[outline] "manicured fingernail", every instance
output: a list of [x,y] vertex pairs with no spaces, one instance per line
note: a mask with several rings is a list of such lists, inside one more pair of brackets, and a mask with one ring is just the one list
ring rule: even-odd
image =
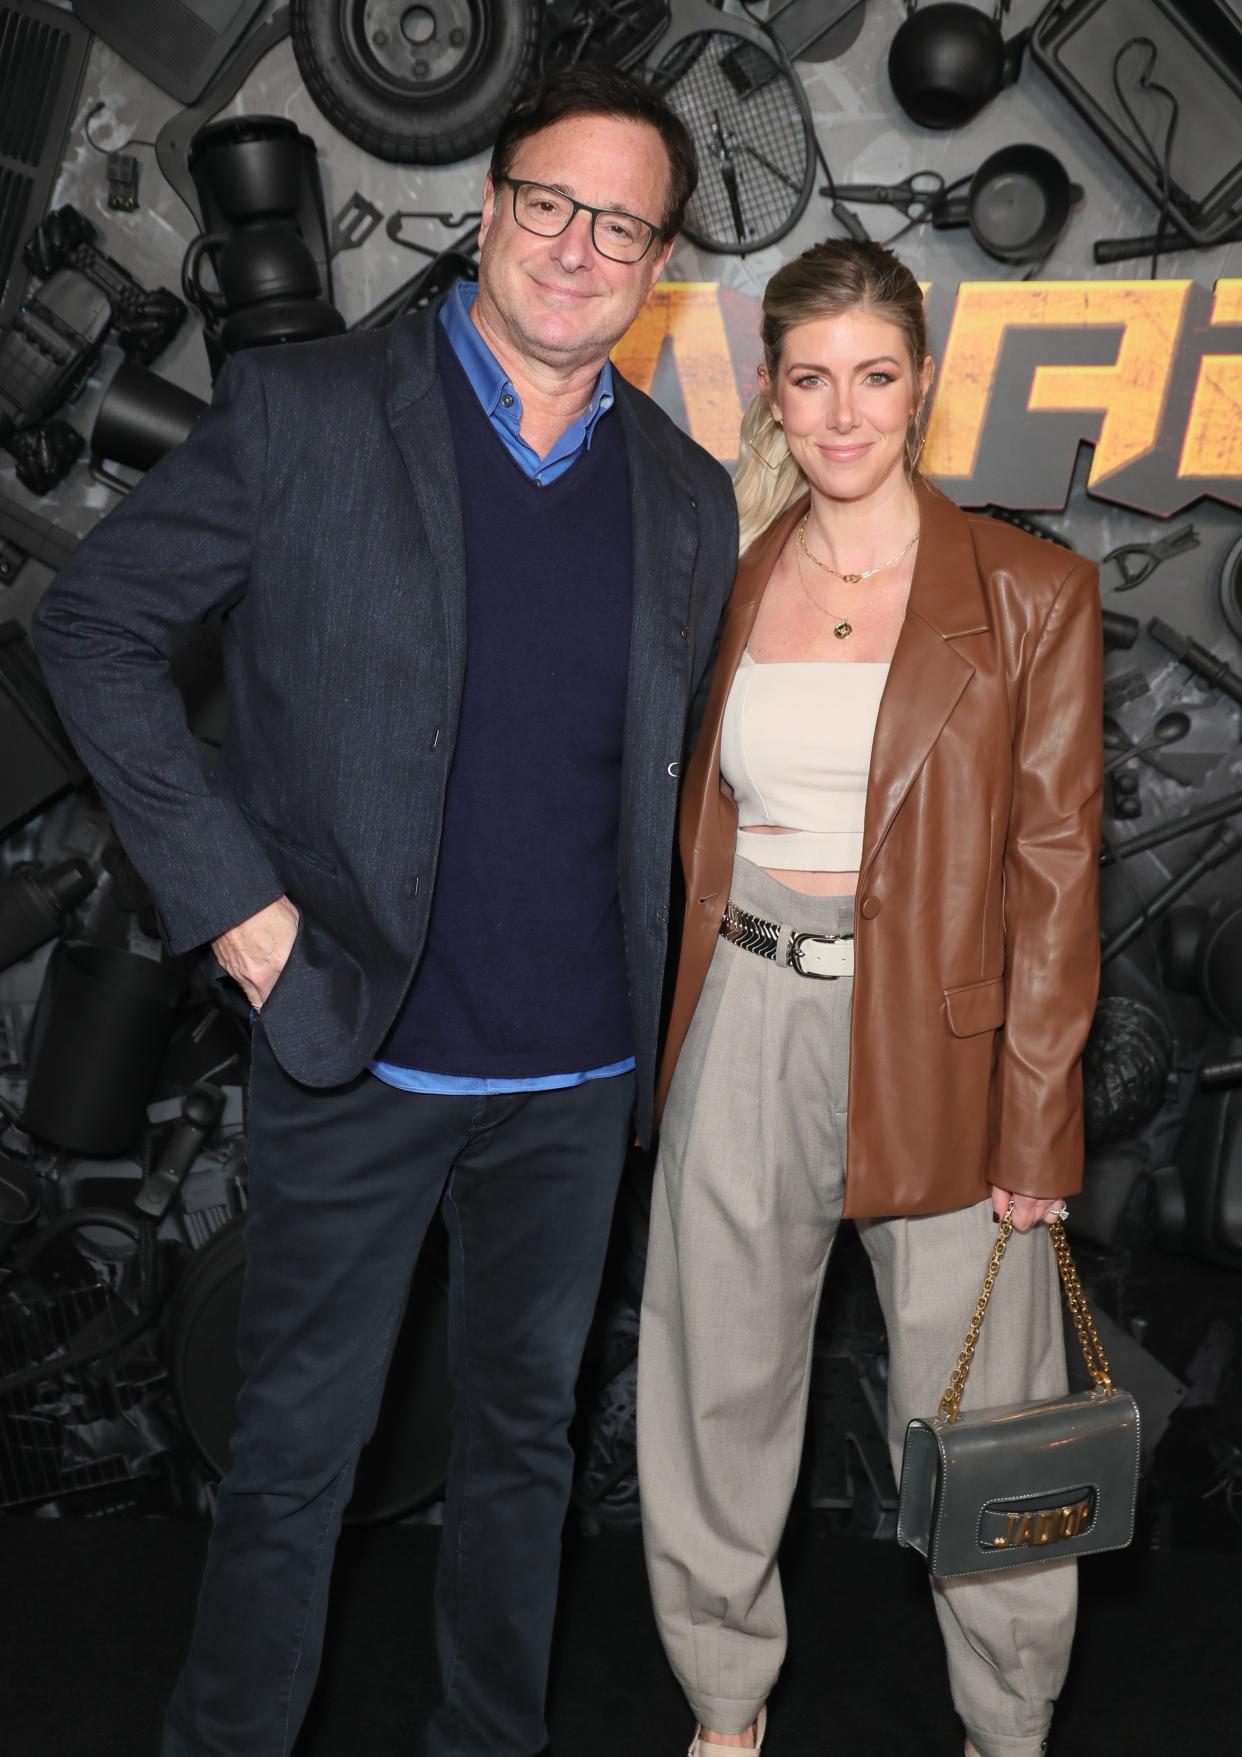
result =
[[994,1208],[993,1213],[993,1222],[999,1224],[1002,1217]]

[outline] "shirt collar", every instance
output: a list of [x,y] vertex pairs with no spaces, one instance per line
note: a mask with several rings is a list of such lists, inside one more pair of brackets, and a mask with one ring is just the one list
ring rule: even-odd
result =
[[[454,286],[440,308],[439,316],[455,354],[484,410],[490,418],[503,420],[516,434],[521,414],[520,397],[471,318],[470,311],[478,291],[477,282],[462,280]],[[605,359],[586,410],[568,432],[580,432],[588,447],[596,421],[613,406],[615,395],[612,363]],[[507,395],[513,401],[506,405],[502,400]]]

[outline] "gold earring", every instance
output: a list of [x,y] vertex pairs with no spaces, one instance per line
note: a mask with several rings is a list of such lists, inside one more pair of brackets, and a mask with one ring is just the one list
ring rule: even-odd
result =
[[[926,431],[920,435],[917,446],[911,446],[910,430],[908,430],[905,441],[905,449],[911,475],[916,468],[926,440]],[[917,427],[918,418],[916,414],[914,426]]]
[[[756,446],[753,441],[748,441],[749,448],[760,463],[771,472],[775,472],[784,460],[784,456],[773,462],[770,456],[765,456]],[[788,445],[784,438],[782,424],[770,414],[768,420],[760,431],[765,431],[769,427],[775,428],[780,436],[780,440],[784,447],[784,455],[788,457]]]

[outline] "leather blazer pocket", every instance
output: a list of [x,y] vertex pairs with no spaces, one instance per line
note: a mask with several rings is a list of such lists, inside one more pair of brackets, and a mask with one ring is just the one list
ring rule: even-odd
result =
[[262,834],[294,857],[332,876],[337,874],[336,864],[326,855],[292,840],[275,827],[238,802],[238,809]]
[[943,990],[949,1028],[955,1036],[963,1037],[998,1028],[1003,1024],[1005,1013],[1004,976],[1000,976]]

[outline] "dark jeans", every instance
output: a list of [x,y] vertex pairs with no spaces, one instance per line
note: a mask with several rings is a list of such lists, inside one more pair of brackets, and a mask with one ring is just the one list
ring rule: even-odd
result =
[[434,1607],[443,1699],[426,1732],[426,1757],[532,1757],[547,1745],[544,1711],[550,1639],[572,1465],[567,1436],[581,1355],[596,1300],[634,1096],[633,1073],[563,1089],[511,1095],[454,1097],[401,1092],[367,1073],[342,1086],[310,1089],[286,1076],[254,1021],[248,1134],[249,1203],[238,1353],[244,1380],[229,1472],[221,1485],[190,1653],[167,1713],[161,1757],[284,1757],[292,1748],[313,1690],[320,1661],[331,1562],[360,1450],[374,1427],[412,1270],[433,1214],[442,1202],[450,1246],[450,1368],[454,1392],[452,1442]]

